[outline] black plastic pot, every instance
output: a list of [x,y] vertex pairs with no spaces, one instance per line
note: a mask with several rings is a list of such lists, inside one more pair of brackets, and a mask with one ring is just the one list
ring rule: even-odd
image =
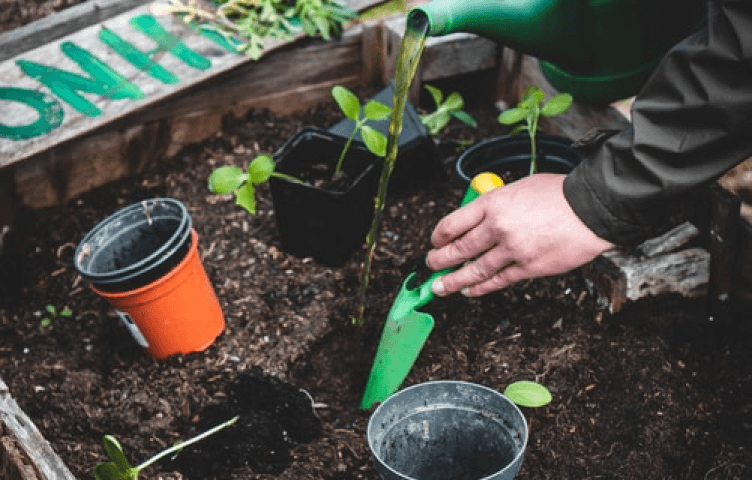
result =
[[[433,182],[447,180],[447,175],[434,142],[420,119],[419,115],[413,105],[408,101],[405,106],[403,118],[403,125],[399,140],[397,157],[393,171],[390,177],[389,192],[399,192],[418,187]],[[329,132],[346,139],[350,136],[355,126],[353,121],[346,118],[330,128]],[[393,106],[393,85],[389,84],[371,99],[389,106]],[[386,136],[388,135],[389,119],[367,123]],[[362,138],[359,132],[355,137],[355,141],[362,142]]]
[[[456,172],[463,185],[468,185],[473,177],[479,173],[487,171],[498,174],[508,183],[528,175],[530,166],[530,140],[527,134],[507,135],[477,143],[461,154],[456,163]],[[580,154],[570,147],[572,141],[564,137],[538,133],[536,137],[538,171],[542,173],[569,173],[578,165],[581,160]]]
[[[326,266],[341,266],[362,246],[374,215],[374,204],[381,168],[381,160],[361,146],[353,143],[344,161],[342,169],[352,181],[347,189],[335,190],[315,186],[308,183],[298,183],[274,177],[269,179],[277,224],[283,249],[299,257],[309,257]],[[277,171],[303,179],[305,170],[315,165],[322,164],[328,166],[332,171],[346,140],[325,130],[309,127],[301,130],[286,143],[274,156]]]
[[121,292],[132,290],[148,284],[172,270],[187,254],[191,245],[191,218],[183,204],[177,200],[169,198],[155,198],[136,203],[120,210],[95,226],[82,240],[75,251],[74,266],[81,275],[102,291]]

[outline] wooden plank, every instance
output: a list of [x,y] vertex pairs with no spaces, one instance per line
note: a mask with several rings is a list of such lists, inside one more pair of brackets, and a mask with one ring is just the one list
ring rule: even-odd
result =
[[89,134],[81,136],[25,160],[12,169],[14,192],[20,203],[35,208],[60,204],[94,187],[141,171],[145,166],[176,153],[185,145],[203,140],[221,129],[221,117],[227,114],[242,116],[251,108],[270,108],[280,115],[307,108],[330,97],[330,89],[335,83],[355,87],[361,80],[361,26],[347,31],[341,40],[329,42],[312,41],[274,51],[258,62],[244,64],[203,84],[154,104],[147,111],[139,111]]
[[89,0],[83,3],[75,5],[55,14],[42,18],[22,27],[0,34],[0,61],[6,60],[22,53],[39,47],[71,34],[83,28],[96,24],[153,0]]
[[12,397],[6,384],[0,378],[0,445],[0,457],[2,455],[3,477],[12,480],[76,480],[72,474],[41,434],[33,422],[21,409]]
[[[48,90],[21,70],[19,61],[31,61],[43,65],[51,65],[70,72],[83,73],[78,65],[60,50],[64,42],[69,42],[89,52],[123,76],[121,83],[127,82],[144,95],[140,100],[114,99],[104,96],[84,95],[101,113],[95,116],[84,115],[65,102],[55,101],[63,113],[62,123],[48,133],[34,137],[14,140],[0,136],[0,168],[5,167],[124,118],[139,111],[148,111],[153,106],[181,92],[197,87],[241,66],[255,64],[249,57],[228,51],[190,29],[177,17],[172,15],[158,16],[158,22],[188,48],[201,56],[208,65],[191,67],[177,57],[166,52],[154,53],[151,60],[178,77],[178,85],[165,83],[136,68],[104,44],[99,37],[104,28],[124,39],[143,52],[153,50],[156,45],[155,41],[136,31],[129,21],[137,17],[150,14],[150,4],[141,6],[86,28],[0,63],[0,87],[14,87],[48,94]],[[12,127],[33,124],[40,117],[35,110],[18,101],[0,102],[0,119],[13,119]],[[268,53],[288,45],[289,41],[272,39],[266,43],[265,51]],[[381,3],[376,0],[360,0],[353,2],[360,7]]]
[[583,275],[598,295],[600,303],[612,313],[617,313],[628,303],[650,296],[655,296],[668,293],[677,293],[689,298],[705,295],[708,291],[711,255],[708,251],[699,247],[683,248],[700,235],[699,229],[691,224],[685,222],[663,235],[647,240],[633,251],[629,251],[617,248],[604,253],[582,268]]

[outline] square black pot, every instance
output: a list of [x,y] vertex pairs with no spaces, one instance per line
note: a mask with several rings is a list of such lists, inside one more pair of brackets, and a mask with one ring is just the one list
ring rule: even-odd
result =
[[[403,126],[399,141],[397,158],[389,181],[389,192],[401,192],[416,188],[431,182],[447,180],[447,174],[442,164],[436,145],[421,121],[419,115],[411,103],[407,100],[403,117]],[[329,132],[346,139],[351,135],[355,125],[352,120],[345,118],[330,128]],[[378,93],[372,99],[391,107],[393,103],[393,86],[390,84]],[[372,121],[368,123],[387,137],[389,120]],[[362,144],[362,138],[359,132],[353,140]]]
[[[299,257],[309,257],[326,266],[341,266],[362,246],[374,215],[374,204],[381,168],[381,160],[359,145],[353,144],[344,161],[342,169],[352,181],[348,189],[335,191],[314,186],[308,183],[298,183],[274,177],[269,180],[282,249]],[[333,169],[345,142],[343,138],[321,129],[308,127],[302,129],[275,153],[276,171],[300,178],[304,170],[315,164],[324,164]]]

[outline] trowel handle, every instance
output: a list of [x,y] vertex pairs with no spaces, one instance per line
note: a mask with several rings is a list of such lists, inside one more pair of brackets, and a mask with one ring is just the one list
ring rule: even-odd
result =
[[[498,175],[488,172],[483,172],[474,177],[464,195],[460,205],[463,206],[474,200],[484,193],[504,185],[503,181]],[[431,301],[434,297],[431,287],[434,280],[447,274],[457,269],[459,267],[450,267],[433,273],[428,279],[418,286],[411,290],[419,299],[418,307],[426,304]]]

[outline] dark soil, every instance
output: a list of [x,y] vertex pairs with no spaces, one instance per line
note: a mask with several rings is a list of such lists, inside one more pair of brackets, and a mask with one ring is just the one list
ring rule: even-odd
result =
[[[365,325],[353,326],[362,251],[341,268],[330,268],[287,254],[280,247],[268,185],[259,187],[258,216],[252,217],[234,205],[233,197],[210,195],[205,182],[213,167],[225,164],[244,165],[258,153],[272,153],[297,129],[307,124],[327,128],[339,119],[334,106],[328,104],[285,119],[255,110],[242,120],[227,119],[222,134],[160,163],[139,176],[99,188],[58,209],[21,213],[15,226],[3,239],[0,321],[0,374],[16,399],[78,478],[91,478],[93,465],[106,459],[100,440],[105,433],[116,435],[132,462],[139,462],[168,446],[239,414],[239,424],[146,471],[145,478],[180,479],[376,479],[364,433],[370,413],[357,408],[386,314],[403,279],[414,270],[424,275],[423,261],[431,231],[440,217],[456,208],[463,191],[453,179],[389,195],[369,290]],[[501,390],[513,380],[528,379],[540,381],[553,391],[554,401],[544,408],[524,410],[532,431],[520,479],[744,479],[752,477],[752,385],[749,317],[710,318],[702,301],[668,296],[636,302],[615,316],[601,310],[578,272],[525,282],[477,300],[457,296],[433,301],[427,308],[437,322],[405,385],[436,379],[463,379]],[[114,211],[138,200],[167,195],[185,202],[199,233],[203,260],[226,315],[227,329],[207,351],[158,361],[148,358],[117,319],[107,302],[90,291],[72,266],[73,248],[92,227]],[[445,133],[441,149],[449,177],[456,154],[451,138],[473,142],[502,133],[492,110],[479,101],[469,108],[481,125],[477,131],[454,123]],[[72,309],[74,318],[54,318],[49,328],[39,324],[47,304]]]

